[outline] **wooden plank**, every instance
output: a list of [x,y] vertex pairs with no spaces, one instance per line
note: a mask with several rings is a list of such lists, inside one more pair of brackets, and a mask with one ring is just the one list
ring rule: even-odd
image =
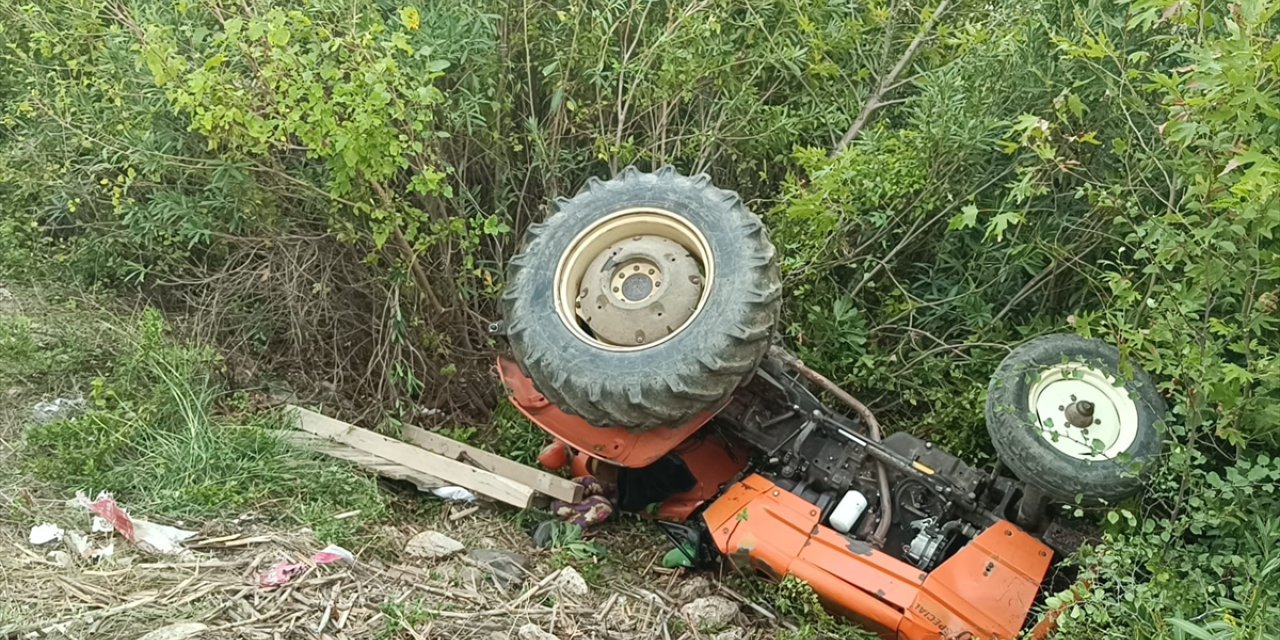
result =
[[584,487],[580,484],[526,465],[520,464],[503,457],[411,425],[402,425],[402,434],[407,441],[447,458],[470,463],[484,469],[517,481],[555,499],[575,503],[583,499]]
[[431,489],[449,485],[445,481],[430,475],[370,454],[354,447],[327,439],[320,436],[302,431],[287,431],[279,434],[282,439],[297,446],[341,460],[349,462],[369,471],[388,478],[410,482],[421,491],[427,492]]
[[350,446],[383,459],[438,478],[500,501],[522,508],[531,506],[537,494],[533,489],[517,481],[434,453],[413,445],[381,435],[299,407],[288,405],[287,409],[294,412],[298,418],[297,425],[302,430]]

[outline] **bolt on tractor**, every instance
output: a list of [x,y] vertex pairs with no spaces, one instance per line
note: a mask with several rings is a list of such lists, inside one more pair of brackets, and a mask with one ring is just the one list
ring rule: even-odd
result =
[[611,481],[616,509],[653,514],[696,564],[727,563],[777,579],[792,575],[810,584],[828,608],[889,638],[1013,638],[1021,633],[1053,562],[1078,544],[1079,534],[1063,524],[1054,502],[1113,502],[1134,494],[1163,446],[1156,425],[1167,409],[1147,373],[1122,365],[1117,348],[1068,334],[1044,336],[1013,348],[991,377],[984,420],[1001,464],[982,470],[905,431],[887,434],[865,405],[775,343],[782,291],[777,255],[762,221],[733,192],[716,188],[706,175],[685,177],[669,167],[647,174],[630,167],[610,181],[590,180],[576,196],[557,200],[553,215],[528,230],[521,253],[510,262],[501,321],[494,327],[511,349],[497,364],[515,407],[555,439],[544,460]]

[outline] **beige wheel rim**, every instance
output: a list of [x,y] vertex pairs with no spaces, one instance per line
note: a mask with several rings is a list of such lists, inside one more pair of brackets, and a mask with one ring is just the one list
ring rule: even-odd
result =
[[684,218],[669,210],[645,207],[622,210],[599,220],[577,236],[556,265],[554,298],[558,316],[576,337],[594,346],[611,351],[634,351],[654,347],[683,332],[702,311],[714,281],[714,260],[705,237]]

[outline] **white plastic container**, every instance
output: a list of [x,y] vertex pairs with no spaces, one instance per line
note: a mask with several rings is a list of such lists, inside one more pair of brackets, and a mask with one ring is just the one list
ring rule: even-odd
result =
[[851,490],[846,493],[832,513],[829,519],[830,525],[839,532],[844,533],[850,532],[865,511],[868,504],[867,498],[857,490]]

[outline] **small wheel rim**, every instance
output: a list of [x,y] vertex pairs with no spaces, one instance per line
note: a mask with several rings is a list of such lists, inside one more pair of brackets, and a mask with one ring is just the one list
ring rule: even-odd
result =
[[636,351],[660,345],[686,330],[703,310],[714,281],[714,260],[707,239],[687,219],[664,208],[643,207],[620,210],[597,221],[576,236],[556,265],[554,302],[558,317],[578,339],[608,351]]
[[[1028,404],[1036,414],[1038,430],[1043,439],[1057,450],[1074,458],[1088,461],[1111,460],[1129,449],[1137,438],[1139,422],[1138,407],[1126,388],[1105,372],[1082,363],[1066,363],[1041,370],[1039,378],[1028,391]],[[1079,407],[1087,407],[1091,415],[1083,416]]]

